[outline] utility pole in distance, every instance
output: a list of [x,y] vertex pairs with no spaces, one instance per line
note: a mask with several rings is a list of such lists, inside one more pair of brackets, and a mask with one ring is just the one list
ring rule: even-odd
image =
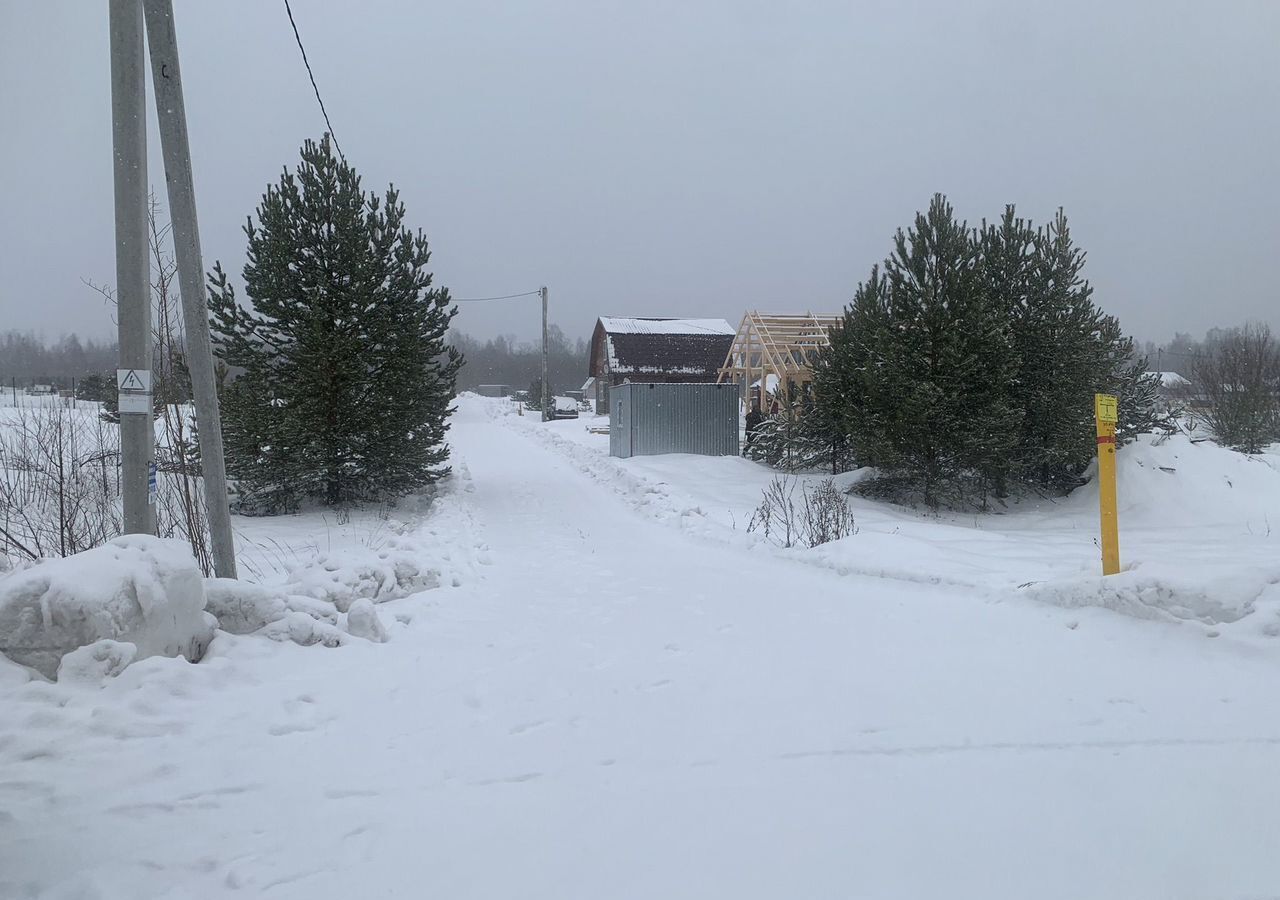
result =
[[548,289],[544,285],[540,290],[542,306],[542,336],[541,397],[542,421],[548,421],[553,418],[552,411],[548,409],[550,402],[550,387],[548,383]]
[[121,390],[120,417],[124,532],[129,533],[154,533],[154,516],[149,495],[149,471],[154,455],[154,430],[151,403],[151,350],[149,255],[146,239],[147,225],[146,102],[142,7],[139,0],[110,0],[109,13],[111,86],[119,358],[117,377]]
[[236,578],[236,568],[227,492],[221,424],[212,353],[187,125],[173,13],[172,0],[143,0],[155,95],[184,318],[186,361],[190,373],[200,448],[202,473],[215,574],[221,578]]

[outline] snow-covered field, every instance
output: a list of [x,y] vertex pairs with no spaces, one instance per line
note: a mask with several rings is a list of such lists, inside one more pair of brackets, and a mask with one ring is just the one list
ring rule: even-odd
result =
[[[276,564],[262,551],[261,580],[344,591],[350,572],[411,561],[440,585],[379,604],[391,640],[308,647],[219,632],[204,663],[150,657],[101,684],[28,681],[20,669],[0,667],[0,898],[427,897],[768,897],[1253,898],[1280,897],[1280,714],[1279,563],[1269,525],[1280,505],[1276,457],[1249,459],[1182,439],[1121,450],[1122,555],[1130,570],[1104,582],[1096,576],[1096,500],[1087,487],[1068,499],[983,518],[932,517],[856,499],[859,534],[814,550],[775,549],[744,527],[772,473],[744,460],[668,457],[614,461],[581,419],[542,424],[500,402],[463,397],[451,434],[458,476],[428,505],[331,524],[319,514],[259,521],[257,543],[283,547]],[[300,565],[294,552],[359,556]]]

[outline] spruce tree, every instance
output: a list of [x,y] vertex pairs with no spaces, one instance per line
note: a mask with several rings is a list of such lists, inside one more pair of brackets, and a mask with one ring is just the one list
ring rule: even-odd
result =
[[443,340],[453,314],[447,290],[432,287],[427,239],[404,225],[405,209],[393,185],[381,196],[363,192],[359,175],[344,159],[335,157],[328,134],[320,142],[306,141],[295,172],[284,171],[278,183],[269,187],[244,228],[249,244],[243,274],[248,306],[242,306],[219,263],[210,276],[209,306],[221,360],[244,371],[223,390],[223,417],[229,474],[238,481],[246,511],[272,512],[293,509],[307,499],[336,506],[396,498],[431,484],[448,473],[445,434],[461,356]]

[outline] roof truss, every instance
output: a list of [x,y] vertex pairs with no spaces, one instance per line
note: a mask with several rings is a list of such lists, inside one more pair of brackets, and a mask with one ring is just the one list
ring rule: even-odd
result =
[[833,314],[814,314],[790,315],[768,314],[752,311],[743,317],[726,360],[719,373],[720,382],[740,379],[748,385],[757,379],[765,386],[768,374],[776,376],[780,384],[809,382],[812,378],[812,370],[819,351],[830,344],[830,329],[841,322],[841,316]]

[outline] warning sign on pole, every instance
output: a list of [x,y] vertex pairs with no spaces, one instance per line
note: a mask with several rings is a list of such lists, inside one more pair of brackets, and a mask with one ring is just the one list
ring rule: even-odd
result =
[[1113,395],[1095,394],[1095,418],[1098,460],[1102,562],[1104,576],[1118,573],[1120,569],[1118,531],[1116,466],[1116,425],[1118,421],[1118,399]]
[[151,393],[152,375],[151,370],[139,369],[117,369],[118,399],[118,411],[123,414],[131,414],[140,413],[151,414],[153,410]]

